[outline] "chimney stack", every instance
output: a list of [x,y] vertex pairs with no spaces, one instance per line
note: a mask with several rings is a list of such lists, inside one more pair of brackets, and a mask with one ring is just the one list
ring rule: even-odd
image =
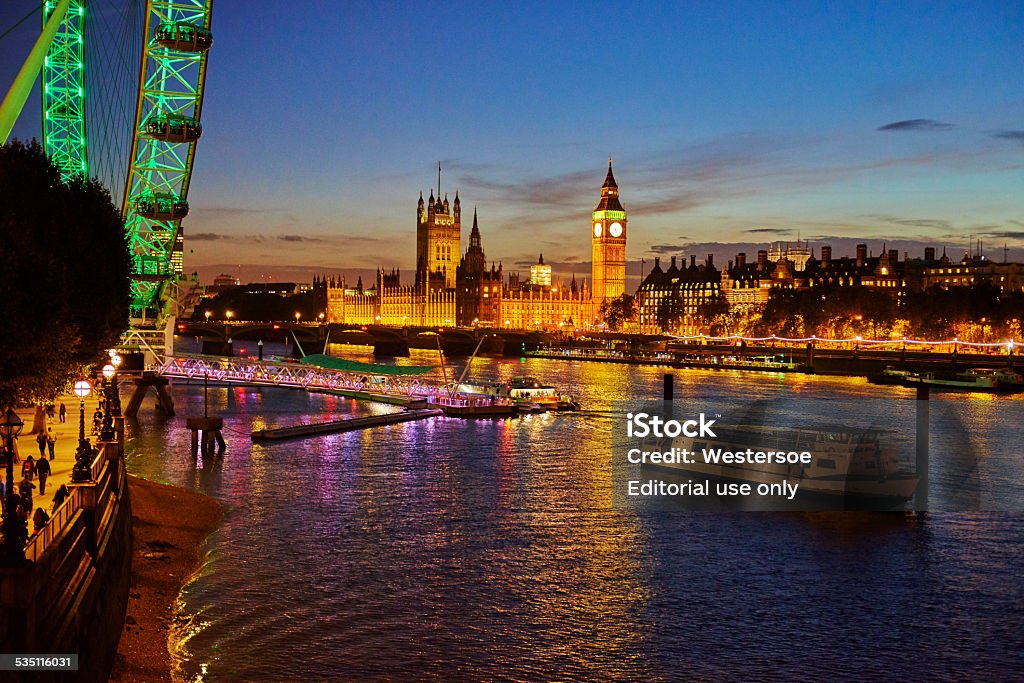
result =
[[821,247],[821,261],[825,264],[829,264],[831,260],[832,254],[832,249],[830,245],[826,245]]
[[759,268],[766,268],[768,263],[768,254],[767,250],[758,250],[757,255],[757,263]]
[[897,264],[899,260],[899,255],[897,249],[890,249],[888,252],[888,256],[890,265],[893,266]]
[[931,262],[935,260],[935,247],[926,247],[924,253],[924,257],[926,261]]
[[858,268],[863,267],[866,261],[867,257],[867,244],[857,244],[856,247],[856,265]]
[[746,261],[746,256],[745,252],[741,252],[737,254],[736,260],[736,264],[737,268],[741,268],[745,265]]

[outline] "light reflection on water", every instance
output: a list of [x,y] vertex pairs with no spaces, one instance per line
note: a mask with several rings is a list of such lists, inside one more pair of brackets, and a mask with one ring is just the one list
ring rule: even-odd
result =
[[[210,413],[224,415],[228,450],[223,459],[193,461],[182,417],[165,422],[145,412],[129,436],[129,468],[136,474],[204,491],[225,503],[230,511],[210,542],[210,566],[182,595],[183,614],[194,616],[190,632],[175,634],[183,651],[182,674],[191,681],[350,680],[393,678],[520,680],[819,678],[826,664],[851,678],[960,678],[1022,671],[1021,516],[982,514],[932,515],[921,528],[910,528],[900,516],[806,514],[640,514],[610,511],[608,442],[614,401],[660,396],[663,369],[622,365],[476,359],[472,374],[479,379],[505,379],[526,372],[578,395],[586,409],[577,414],[539,415],[500,421],[429,420],[284,443],[251,443],[249,430],[394,408],[281,389],[210,388]],[[859,380],[695,371],[677,373],[676,399],[686,410],[707,400],[770,399],[780,395],[863,399],[880,390]],[[995,402],[961,401],[964,419],[995,431],[1006,417]],[[202,387],[174,387],[179,416],[202,414]],[[412,364],[435,364],[437,355],[413,351]]]

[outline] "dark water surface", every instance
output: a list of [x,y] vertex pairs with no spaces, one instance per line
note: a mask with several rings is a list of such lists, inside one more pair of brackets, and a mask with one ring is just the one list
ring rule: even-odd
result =
[[[210,388],[211,413],[224,415],[229,451],[218,461],[192,460],[183,416],[202,414],[202,386],[174,386],[179,418],[165,421],[144,409],[129,435],[129,469],[135,474],[206,492],[230,510],[209,544],[209,563],[181,595],[182,626],[171,636],[186,681],[394,680],[738,680],[843,678],[861,680],[1024,679],[1024,515],[986,512],[932,514],[922,526],[910,526],[900,515],[761,513],[658,513],[611,510],[609,443],[615,401],[660,396],[663,369],[617,365],[477,360],[472,375],[481,379],[536,374],[581,398],[585,411],[498,421],[464,421],[442,418],[285,443],[251,443],[250,430],[395,409],[333,397],[272,388]],[[852,379],[723,372],[677,372],[677,403],[699,408],[707,402],[802,397],[865,400],[883,390]],[[980,461],[974,474],[1020,488],[1021,439],[1017,438],[1024,400],[979,398],[954,402],[959,418],[977,430]],[[913,401],[894,401],[881,412],[912,420]],[[433,364],[436,355],[413,352],[412,364]]]

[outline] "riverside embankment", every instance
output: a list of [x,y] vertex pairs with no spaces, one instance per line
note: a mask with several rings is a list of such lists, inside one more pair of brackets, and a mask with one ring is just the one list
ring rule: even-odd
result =
[[219,524],[224,510],[218,502],[204,495],[179,488],[129,476],[128,484],[132,499],[133,522],[132,569],[127,612],[110,680],[127,682],[172,681],[173,660],[169,651],[169,634],[175,615],[175,607],[180,589],[202,567],[203,541]]

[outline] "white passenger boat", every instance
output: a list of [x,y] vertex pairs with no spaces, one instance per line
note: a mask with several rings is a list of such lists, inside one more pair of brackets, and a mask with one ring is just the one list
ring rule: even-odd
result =
[[572,410],[580,407],[578,403],[570,397],[560,393],[556,387],[543,384],[535,378],[516,378],[506,382],[484,383],[460,383],[457,387],[457,394],[492,396],[511,399],[522,411]]

